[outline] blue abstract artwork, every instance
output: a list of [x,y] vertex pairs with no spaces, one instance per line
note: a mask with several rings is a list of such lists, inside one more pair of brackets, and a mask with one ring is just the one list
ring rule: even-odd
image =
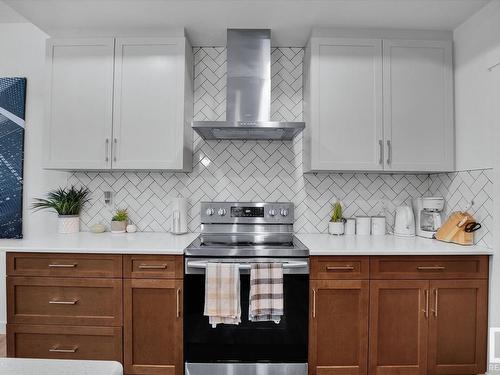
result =
[[0,238],[22,238],[23,172],[24,146],[25,108],[26,88],[26,78],[0,78]]

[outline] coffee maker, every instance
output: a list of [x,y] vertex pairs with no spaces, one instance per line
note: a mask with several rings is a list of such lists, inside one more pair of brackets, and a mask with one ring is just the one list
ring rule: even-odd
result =
[[444,198],[440,197],[421,197],[413,199],[414,212],[415,210],[416,232],[417,236],[425,238],[433,238],[435,234],[442,224],[442,212],[444,208]]

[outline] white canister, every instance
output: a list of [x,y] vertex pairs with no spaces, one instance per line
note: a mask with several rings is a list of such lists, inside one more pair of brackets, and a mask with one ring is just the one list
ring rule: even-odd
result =
[[359,235],[370,235],[371,231],[371,217],[367,216],[360,216],[356,217],[356,234]]
[[187,220],[188,202],[186,198],[172,198],[171,203],[172,201],[172,210],[171,233],[174,234],[182,234],[187,233],[188,229],[187,224]]
[[345,235],[355,235],[356,233],[356,220],[353,218],[347,218],[345,224]]
[[375,216],[371,218],[371,234],[374,235],[385,235],[386,233],[386,220],[385,216]]

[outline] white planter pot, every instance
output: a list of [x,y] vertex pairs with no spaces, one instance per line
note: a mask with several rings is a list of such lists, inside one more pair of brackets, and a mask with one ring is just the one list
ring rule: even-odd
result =
[[80,221],[79,216],[62,215],[58,217],[58,233],[63,234],[69,234],[78,233],[80,230]]
[[329,222],[329,233],[333,235],[343,235],[344,233],[344,222]]
[[112,221],[111,224],[111,232],[117,234],[122,233],[126,233],[126,230],[128,222],[126,221]]

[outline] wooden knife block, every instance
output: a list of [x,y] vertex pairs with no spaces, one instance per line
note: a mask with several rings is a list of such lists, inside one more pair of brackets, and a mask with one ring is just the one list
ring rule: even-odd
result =
[[474,244],[474,233],[469,233],[465,232],[465,226],[469,223],[475,221],[472,215],[468,213],[464,212],[457,212],[452,213],[447,220],[436,233],[435,238],[440,241],[456,243],[456,244],[469,246]]

